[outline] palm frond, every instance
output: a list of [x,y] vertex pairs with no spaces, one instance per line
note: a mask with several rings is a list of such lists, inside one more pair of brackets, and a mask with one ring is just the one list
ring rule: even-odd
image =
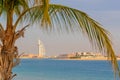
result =
[[1,16],[3,8],[3,0],[0,0],[0,16]]
[[30,26],[28,25],[25,26],[20,30],[17,31],[15,35],[15,40],[21,37],[24,37],[24,33],[26,28]]
[[7,13],[7,11],[11,9],[12,10],[18,15],[20,14],[20,12],[25,10],[29,8],[29,6],[27,2],[29,1],[25,0],[11,0],[13,1],[9,0],[0,0],[0,13],[1,15],[3,11]]
[[34,4],[35,6],[38,5],[43,5],[44,1],[45,0],[34,0]]
[[[116,57],[114,51],[112,47],[112,44],[109,38],[110,38],[109,34],[110,35],[108,31],[102,28],[102,25],[101,25],[97,22],[91,18],[85,13],[81,11],[75,9],[60,5],[51,4],[49,8],[49,13],[51,20],[52,25],[51,23],[51,25],[55,27],[53,28],[57,28],[61,29],[58,27],[61,27],[67,30],[68,31],[72,29],[72,30],[76,30],[76,28],[80,30],[81,32],[82,30],[82,33],[87,35],[89,39],[93,46],[98,47],[99,50],[106,54],[107,54],[108,59],[111,61],[113,68],[115,72],[115,76],[118,72],[119,76],[120,76],[119,68]],[[77,25],[75,24],[79,25],[78,27],[73,25]]]
[[15,0],[14,5],[14,10],[17,16],[18,15],[19,16],[22,12],[29,8],[28,2],[25,0]]
[[[19,4],[18,3],[16,7],[15,5],[14,10],[18,16],[18,18],[15,23],[15,28],[17,26],[20,20],[24,20],[29,21],[29,20],[33,23],[38,20],[40,22],[41,20],[41,24],[44,25],[47,23],[47,25],[48,25],[52,24],[50,22],[50,18],[48,13],[49,7],[49,0],[38,0],[32,1],[32,0],[27,2],[27,1],[25,0],[22,1],[20,0],[18,0]],[[22,6],[26,4],[29,3],[30,4],[28,9],[28,5],[25,6],[25,9],[24,6]],[[21,8],[21,5],[24,9],[23,11]],[[27,3],[23,4],[24,2],[25,1],[26,1],[26,2]],[[18,5],[19,5],[20,5],[19,7]]]
[[[49,0],[35,0],[34,2],[34,6],[31,7],[30,14],[28,12],[26,16],[34,16],[30,19],[33,19],[32,23],[33,22],[35,21],[33,20],[38,20],[39,18],[39,22],[41,19],[42,23],[40,24],[45,25],[47,22],[47,26],[48,25],[52,24],[50,22],[50,18],[48,13],[49,9]],[[38,18],[37,19],[37,17],[38,17]]]
[[5,31],[1,23],[0,24],[0,39],[2,42],[5,35]]
[[50,22],[49,13],[48,15],[49,5],[49,0],[42,0],[43,4],[43,9],[44,7],[43,11],[44,9],[43,13],[42,22],[43,24],[47,22],[47,24],[52,24]]

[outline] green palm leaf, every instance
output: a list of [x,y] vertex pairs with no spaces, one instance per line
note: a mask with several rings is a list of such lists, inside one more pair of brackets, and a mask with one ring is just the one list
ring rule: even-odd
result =
[[[85,13],[81,11],[75,9],[60,5],[51,4],[49,10],[49,12],[51,20],[52,26],[56,27],[55,28],[64,27],[62,28],[68,30],[66,31],[72,30],[76,30],[75,28],[79,29],[82,33],[87,35],[89,39],[92,43],[93,47],[94,46],[104,53],[107,54],[108,60],[110,60],[112,64],[113,68],[115,72],[115,76],[118,72],[120,77],[119,67],[116,59],[116,57],[114,51],[112,47],[112,44],[109,38],[109,32],[107,30],[103,29],[101,25],[97,22],[91,18]],[[76,24],[77,24],[77,26],[72,26]],[[54,24],[57,23],[56,25]],[[59,27],[58,26],[59,24]]]

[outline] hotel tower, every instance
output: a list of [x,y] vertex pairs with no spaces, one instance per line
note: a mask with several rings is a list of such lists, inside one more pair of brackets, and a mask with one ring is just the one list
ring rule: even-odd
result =
[[42,42],[39,40],[38,41],[38,57],[40,58],[44,58],[45,54],[45,49]]

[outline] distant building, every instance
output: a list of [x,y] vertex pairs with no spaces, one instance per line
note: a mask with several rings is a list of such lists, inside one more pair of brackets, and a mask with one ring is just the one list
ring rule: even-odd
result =
[[98,58],[103,57],[105,57],[103,55],[99,53],[87,52],[75,52],[73,53],[67,54],[63,54],[56,57],[59,58],[91,58],[89,57],[93,58],[96,57],[94,58],[100,57]]
[[43,44],[39,39],[38,41],[38,57],[40,58],[44,58],[45,54],[45,49]]
[[38,55],[36,54],[24,54],[19,57],[21,58],[38,58]]

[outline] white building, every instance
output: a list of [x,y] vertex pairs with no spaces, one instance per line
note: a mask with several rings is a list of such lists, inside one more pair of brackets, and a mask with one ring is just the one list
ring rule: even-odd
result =
[[45,55],[45,49],[43,44],[39,39],[38,41],[38,56],[39,58],[43,58]]

